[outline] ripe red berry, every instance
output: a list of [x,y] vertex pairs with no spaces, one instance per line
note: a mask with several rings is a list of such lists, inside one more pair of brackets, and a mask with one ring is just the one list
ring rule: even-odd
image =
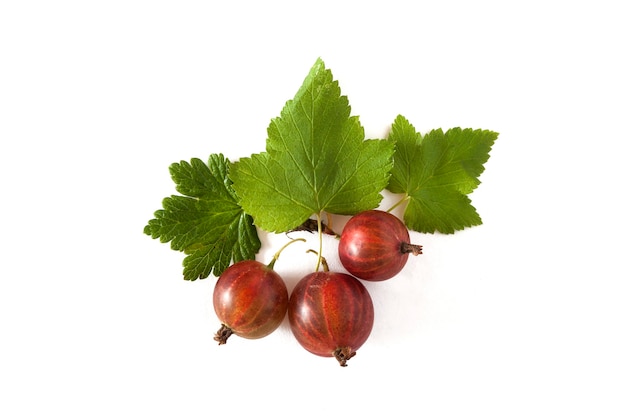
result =
[[232,333],[245,338],[254,339],[263,337],[271,333],[280,325],[284,318],[288,307],[288,291],[282,278],[272,268],[252,259],[233,264],[222,273],[216,284],[213,295],[213,303],[216,314],[222,324],[214,339],[223,345]]
[[409,253],[420,254],[422,246],[410,244],[410,237],[407,229],[402,221],[390,213],[378,210],[368,210],[360,213],[352,217],[346,224],[341,235],[338,248],[340,261],[347,271],[359,278],[370,281],[379,281],[386,280],[398,274],[406,264]]
[[348,361],[365,342],[369,336],[373,327],[374,311],[372,300],[367,290],[361,282],[347,274],[335,272],[316,272],[308,275],[298,282],[290,297],[288,315],[291,328],[296,340],[308,351],[319,356],[330,357],[334,356],[339,362],[341,366],[346,366]]

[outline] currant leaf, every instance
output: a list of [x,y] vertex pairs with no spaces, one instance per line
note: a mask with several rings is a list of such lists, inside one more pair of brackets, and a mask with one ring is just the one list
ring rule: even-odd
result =
[[324,212],[349,215],[377,207],[382,199],[382,191],[388,182],[394,147],[393,142],[385,140],[364,140],[364,130],[357,116],[351,116],[347,97],[341,95],[339,86],[321,60],[317,60],[293,99],[287,102],[279,117],[272,120],[269,126],[265,152],[241,159],[233,165],[230,175],[235,190],[245,211],[253,216],[256,225],[269,232],[284,232],[299,226],[312,215]]
[[467,195],[473,191],[480,183],[478,178],[484,170],[484,165],[489,158],[489,153],[499,133],[491,131],[455,128],[444,132],[439,128],[421,136],[404,116],[397,116],[388,138],[396,144],[394,163],[387,189],[394,193],[405,194],[408,202],[404,217],[405,224],[412,230],[427,233],[441,232],[449,234],[464,228],[481,224],[482,220]]
[[245,213],[239,204],[228,175],[230,164],[229,160],[220,154],[212,154],[206,163],[196,157],[189,162],[181,161],[170,166],[170,174],[180,195],[173,195],[162,200],[163,209],[156,211],[144,229],[144,233],[164,243],[169,242],[172,249],[183,252],[187,255],[183,261],[183,276],[185,280],[194,280],[208,277],[212,273],[217,277],[233,262],[255,258],[261,244],[251,217]]

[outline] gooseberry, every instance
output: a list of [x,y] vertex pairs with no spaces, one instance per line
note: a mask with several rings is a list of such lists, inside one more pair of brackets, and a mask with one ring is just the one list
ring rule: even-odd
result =
[[338,250],[341,263],[349,273],[364,280],[373,281],[381,281],[386,280],[398,274],[406,264],[409,254],[417,255],[422,253],[422,246],[411,244],[408,230],[402,221],[392,214],[381,210],[369,210],[357,214],[350,218],[344,227],[339,241]]
[[290,327],[297,341],[308,351],[316,355],[326,357],[335,357],[339,362],[341,366],[346,366],[348,361],[365,342],[368,338],[373,328],[374,313],[373,302],[365,286],[355,278],[345,273],[337,272],[319,271],[307,275],[298,282],[293,290],[289,301],[288,314]]

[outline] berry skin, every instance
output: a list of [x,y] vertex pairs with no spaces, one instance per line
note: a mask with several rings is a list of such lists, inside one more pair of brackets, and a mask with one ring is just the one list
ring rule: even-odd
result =
[[362,283],[348,274],[324,271],[311,273],[300,280],[292,292],[289,302],[288,316],[292,332],[299,343],[308,351],[316,355],[326,357],[335,357],[339,362],[341,366],[347,366],[347,362],[365,342],[368,338],[373,327],[374,315],[373,303],[367,290]]
[[410,238],[408,230],[402,221],[390,213],[378,210],[368,210],[360,213],[352,217],[346,224],[341,235],[338,248],[340,260],[345,269],[353,275],[361,279],[371,281],[381,281],[386,280],[398,274],[406,264],[409,252],[416,255],[421,253],[422,246],[410,244]]
[[214,339],[224,345],[229,336],[233,333],[241,337],[249,339],[256,339],[266,336],[274,331],[281,323],[285,317],[288,306],[288,291],[282,278],[271,268],[255,260],[245,260],[232,265],[224,271],[217,281],[213,295],[213,303],[216,314],[222,324]]

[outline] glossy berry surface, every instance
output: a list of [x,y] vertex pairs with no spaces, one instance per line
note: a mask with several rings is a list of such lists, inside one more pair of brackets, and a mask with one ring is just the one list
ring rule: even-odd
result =
[[374,311],[372,300],[365,286],[355,278],[347,274],[335,272],[316,272],[308,275],[298,282],[291,295],[289,302],[288,316],[292,332],[299,343],[308,351],[319,356],[330,357],[334,356],[339,362],[341,366],[346,366],[346,361],[356,354],[356,350],[362,346],[368,338],[373,327]]
[[239,336],[250,339],[261,338],[271,333],[280,325],[284,318],[288,307],[288,291],[282,278],[272,269],[258,261],[246,260],[234,264],[227,268],[218,279],[213,294],[213,304],[217,316],[223,324],[215,338],[220,344],[225,343],[231,332]]
[[408,230],[402,221],[390,213],[377,210],[368,210],[360,213],[352,217],[346,224],[341,235],[338,248],[340,261],[346,270],[358,278],[370,281],[381,281],[386,280],[398,274],[406,264],[409,253],[417,254],[421,253],[421,245],[410,245],[410,238]]

